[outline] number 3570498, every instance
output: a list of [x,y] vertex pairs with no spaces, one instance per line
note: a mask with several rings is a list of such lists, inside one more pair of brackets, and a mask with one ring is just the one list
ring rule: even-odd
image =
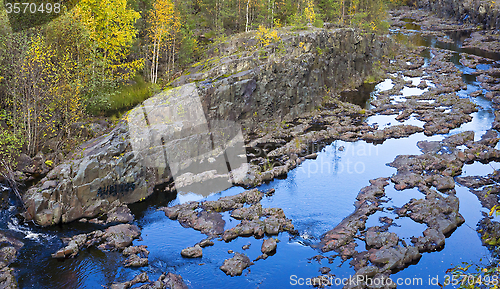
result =
[[18,2],[13,3],[6,3],[5,8],[7,13],[13,13],[17,14],[24,13],[32,13],[30,14],[39,13],[60,13],[61,9],[61,3],[39,3],[41,4],[26,2],[22,3]]

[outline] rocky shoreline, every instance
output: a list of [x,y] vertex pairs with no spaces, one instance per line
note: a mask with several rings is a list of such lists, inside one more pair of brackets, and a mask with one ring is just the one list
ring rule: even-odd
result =
[[[500,113],[495,111],[496,118],[491,128],[476,142],[472,131],[460,132],[438,141],[419,141],[418,146],[422,155],[399,155],[388,165],[397,169],[397,174],[370,180],[370,185],[361,189],[356,199],[354,212],[322,236],[320,246],[322,253],[315,259],[338,258],[350,262],[357,274],[376,279],[389,278],[391,274],[417,262],[423,253],[435,251],[445,246],[445,241],[464,221],[455,189],[455,181],[469,188],[489,210],[498,204],[498,175],[460,177],[464,165],[476,162],[487,163],[500,160],[500,151],[496,148],[500,126]],[[270,124],[268,128],[254,127],[243,134],[248,169],[242,178],[232,178],[232,184],[250,188],[283,176],[307,159],[314,159],[325,146],[336,140],[380,144],[389,139],[406,137],[419,133],[429,136],[447,134],[473,119],[471,115],[480,109],[471,99],[460,97],[457,93],[467,87],[461,72],[451,61],[457,54],[449,49],[419,47],[401,48],[394,57],[380,57],[380,65],[390,88],[378,91],[369,108],[341,101],[336,91],[321,100],[316,96],[308,96],[318,107],[312,110],[306,105],[293,114],[279,108],[264,115],[276,113],[284,120]],[[76,221],[96,223],[106,228],[64,239],[64,247],[53,253],[52,258],[75,258],[80,250],[94,246],[103,251],[116,250],[122,252],[125,267],[147,267],[149,250],[144,246],[133,246],[132,242],[142,234],[126,204],[139,202],[151,195],[156,186],[172,183],[171,172],[164,168],[143,168],[139,157],[134,155],[127,123],[124,119],[108,134],[84,144],[71,160],[55,167],[36,185],[29,189],[24,198],[27,209],[25,217],[43,226]],[[273,190],[265,192],[253,189],[213,201],[190,202],[160,209],[170,219],[207,235],[205,239],[179,252],[185,258],[201,258],[205,247],[217,245],[214,241],[229,242],[242,236],[262,239],[261,255],[253,261],[244,253],[236,252],[222,263],[219,269],[231,276],[237,276],[258,261],[273,255],[278,246],[275,236],[280,233],[297,234],[292,220],[286,217],[282,208],[264,208],[260,201],[273,195]],[[231,86],[240,92],[265,90],[270,87],[251,82],[257,74],[258,81],[269,76],[268,64],[241,64],[241,58],[226,56],[223,69],[209,62],[193,68],[189,77],[181,77],[176,84],[193,80],[201,81],[197,88],[207,106],[218,98],[230,98]],[[402,9],[391,13],[394,27],[400,27],[403,33],[411,33],[404,27],[410,18],[420,32],[449,43],[451,33],[459,31],[471,35],[464,42],[465,47],[496,53],[500,39],[471,25],[457,26],[449,21],[430,16],[426,12]],[[476,56],[463,52],[458,54],[461,65],[477,70],[474,74],[484,90],[471,93],[472,98],[484,95],[497,110],[500,103],[500,66],[497,59]],[[145,272],[128,282],[112,284],[111,288],[128,288],[143,282],[141,288],[188,288],[181,277],[171,273],[161,275],[157,281],[151,281]],[[414,236],[409,244],[390,230],[395,218],[406,218],[427,226],[421,236]],[[386,188],[390,184],[401,193],[416,187],[423,198],[410,200],[402,207],[387,207]],[[485,215],[478,229],[486,245],[494,251],[498,236],[499,223]],[[0,282],[14,284],[15,279],[8,267],[23,244],[9,240],[8,253]],[[303,56],[311,61],[315,42],[328,36],[316,31],[295,36],[293,51],[304,50],[298,43],[309,37],[312,44]],[[224,174],[215,172],[191,175],[183,179],[185,185],[227,177],[230,171]],[[230,103],[222,110],[205,111],[210,117],[237,118],[247,113],[244,107],[236,108],[237,116],[229,115],[234,107]],[[367,123],[367,118],[374,115],[393,116],[399,124],[388,126]],[[397,216],[380,218],[380,226],[365,227],[367,219],[378,211]],[[224,211],[240,223],[225,231]],[[321,286],[332,275],[326,266],[317,280]],[[156,100],[167,101],[179,95],[166,94]],[[229,55],[239,45],[231,42],[226,48]],[[357,240],[364,241],[367,250],[357,250]],[[215,81],[210,88],[203,87],[206,77]],[[174,185],[166,185],[164,193],[175,192]],[[351,288],[374,288],[364,282]],[[422,55],[427,52],[433,56],[428,62]],[[364,39],[359,42],[366,46],[372,39]],[[353,39],[357,37],[354,31],[346,31]],[[248,74],[241,74],[242,65],[248,70]],[[332,251],[336,254],[326,258],[325,253]],[[480,69],[482,64],[492,65],[487,69]],[[482,41],[487,37],[494,37],[492,41]],[[223,158],[221,153],[213,159]],[[405,93],[409,88],[415,93]]]

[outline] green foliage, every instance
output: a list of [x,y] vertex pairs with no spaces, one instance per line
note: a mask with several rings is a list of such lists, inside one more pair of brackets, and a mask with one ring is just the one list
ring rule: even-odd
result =
[[256,33],[256,36],[260,46],[263,47],[267,46],[273,43],[280,41],[281,39],[278,35],[277,30],[272,29],[268,29],[260,25]]
[[[25,143],[24,137],[21,131],[17,132],[8,127],[0,126],[0,159],[4,160],[9,167],[13,167],[16,165],[15,160],[21,151],[22,148]],[[5,111],[0,111],[0,124],[4,120],[8,120],[7,115],[9,114]]]
[[493,263],[489,265],[471,264],[462,261],[462,265],[458,265],[446,271],[448,277],[443,282],[444,287],[451,286],[456,289],[458,284],[458,288],[470,289],[481,288],[492,288],[496,289],[499,288],[500,282],[499,273],[500,275],[500,268],[497,264]]
[[133,84],[119,86],[110,88],[108,91],[102,91],[97,99],[96,97],[94,102],[88,104],[88,112],[94,115],[105,115],[110,116],[117,113],[121,113],[134,107],[159,91],[158,86],[145,82],[144,78],[140,76],[136,76]]

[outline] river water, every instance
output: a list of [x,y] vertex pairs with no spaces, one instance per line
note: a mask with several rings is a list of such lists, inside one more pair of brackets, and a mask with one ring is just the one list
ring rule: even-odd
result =
[[[137,269],[125,268],[121,265],[125,258],[118,252],[102,252],[96,248],[83,249],[75,259],[53,260],[50,255],[62,247],[61,238],[101,228],[99,226],[78,223],[41,229],[29,224],[20,224],[13,214],[16,210],[13,203],[1,216],[1,229],[23,240],[25,244],[17,261],[10,266],[18,271],[18,281],[21,288],[102,288],[114,282],[122,282],[130,280],[140,272],[146,271],[152,280],[156,280],[162,272],[172,272],[181,275],[190,288],[296,288],[291,283],[291,275],[304,278],[320,276],[319,268],[326,266],[331,268],[336,277],[344,278],[355,273],[346,261],[343,265],[338,257],[330,265],[325,258],[319,263],[311,258],[316,255],[331,256],[333,252],[322,254],[318,247],[321,236],[354,211],[354,201],[360,189],[369,185],[369,179],[392,176],[397,170],[385,165],[401,154],[421,154],[415,143],[422,140],[442,140],[446,135],[427,137],[421,132],[405,138],[388,140],[377,145],[362,141],[350,142],[336,141],[323,149],[315,160],[307,160],[289,173],[286,179],[279,179],[258,187],[262,190],[275,188],[275,194],[262,200],[262,206],[282,208],[299,233],[298,237],[281,232],[276,254],[265,260],[258,261],[239,277],[228,277],[219,268],[223,261],[233,256],[226,251],[244,252],[253,260],[260,254],[261,240],[240,237],[231,242],[215,241],[215,246],[204,248],[202,259],[185,259],[179,254],[182,249],[193,245],[206,237],[198,231],[183,227],[176,221],[172,221],[156,209],[162,206],[169,206],[202,198],[192,194],[181,194],[170,196],[156,194],[145,202],[129,206],[136,217],[136,223],[142,230],[142,240],[135,240],[133,245],[147,245],[149,252],[149,266]],[[483,210],[478,199],[464,187],[457,184],[456,191],[461,203],[460,210],[466,221],[446,241],[446,245],[440,252],[424,253],[419,263],[397,273],[391,277],[414,277],[423,278],[425,286],[429,277],[439,276],[441,283],[448,269],[464,261],[480,263],[491,258],[487,249],[481,245],[481,241],[475,229]],[[456,37],[452,43],[441,42],[431,36],[423,36],[418,33],[418,25],[412,24],[413,32],[392,31],[395,37],[406,38],[415,44],[452,50],[456,54],[466,52],[481,56],[498,56],[485,54],[478,51],[464,51],[461,47],[461,39]],[[490,101],[482,97],[470,99],[481,106],[480,111],[472,114],[473,121],[451,131],[448,135],[469,130],[476,131],[476,140],[491,127],[494,117]],[[400,218],[389,229],[408,242],[411,237],[421,235],[426,226],[414,222],[408,218]],[[402,205],[412,198],[421,198],[425,196],[417,190],[396,191],[392,184],[386,187],[387,200],[386,207]],[[464,74],[463,78],[468,88],[459,92],[460,97],[469,97],[469,93],[480,89],[473,75],[475,70],[464,67],[458,61],[459,57],[453,57],[453,62]],[[392,88],[389,78],[375,86],[363,89],[356,101],[369,107],[370,100],[376,97],[378,91]],[[500,165],[494,163],[490,165],[474,164],[464,166],[463,175],[484,175],[498,169]],[[400,124],[391,116],[374,116],[365,120],[370,124],[378,124],[380,128]],[[235,187],[203,199],[212,200],[242,192],[242,188]],[[225,213],[226,229],[236,226],[239,222]],[[367,226],[379,225],[380,212],[368,218]],[[424,92],[414,88],[406,88],[403,92],[408,95]],[[411,118],[403,123],[422,126],[422,122]],[[432,54],[429,49],[423,53],[427,61],[431,60]],[[249,250],[243,251],[241,246],[251,244]],[[364,243],[359,242],[358,250],[363,250]],[[419,79],[408,79],[418,83]],[[489,68],[483,65],[480,69]]]

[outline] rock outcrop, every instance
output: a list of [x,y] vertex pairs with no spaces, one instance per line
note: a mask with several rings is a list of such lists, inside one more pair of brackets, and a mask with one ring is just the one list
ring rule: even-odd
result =
[[238,253],[236,252],[234,256],[234,257],[225,260],[223,265],[219,268],[228,275],[232,276],[232,277],[241,275],[244,269],[248,267],[253,264],[248,257],[244,254]]
[[439,1],[431,0],[411,0],[409,4],[411,6],[413,5],[420,8],[425,8],[436,13],[446,16],[454,18],[455,20],[477,24],[482,24],[487,29],[500,29],[500,6],[495,2],[483,0],[437,0]]
[[17,289],[18,285],[16,279],[14,275],[14,270],[8,266],[17,259],[17,254],[24,244],[18,240],[0,233],[0,242],[2,245],[0,251],[0,288],[13,289]]
[[[297,32],[283,30],[281,37],[282,48],[277,43],[261,48],[257,45],[255,36],[244,45],[233,40],[221,45],[221,54],[192,68],[189,75],[185,75],[172,83],[176,87],[163,92],[149,99],[129,112],[110,133],[81,145],[69,160],[52,169],[44,179],[28,190],[24,196],[26,209],[25,217],[43,226],[69,222],[82,218],[93,218],[106,213],[121,205],[140,201],[151,195],[155,187],[160,185],[168,190],[175,189],[179,192],[192,192],[204,195],[226,189],[234,185],[253,186],[258,183],[253,176],[247,176],[248,166],[242,130],[258,124],[265,128],[266,123],[279,123],[285,118],[290,118],[314,109],[320,105],[327,90],[338,91],[348,86],[360,84],[371,71],[372,63],[381,57],[386,50],[389,42],[371,34],[362,33],[354,29],[311,29]],[[270,177],[286,174],[297,162],[293,161],[288,166],[275,169]],[[110,217],[108,221],[129,221],[116,217]],[[238,49],[247,48],[244,55],[239,54]]]

